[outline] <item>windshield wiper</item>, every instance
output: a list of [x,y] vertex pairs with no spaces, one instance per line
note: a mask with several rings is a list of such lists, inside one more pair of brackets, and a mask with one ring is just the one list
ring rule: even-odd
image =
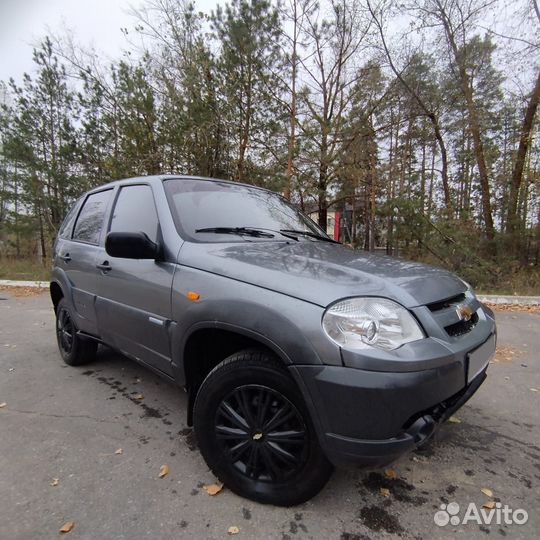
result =
[[272,238],[275,236],[273,234],[259,230],[254,228],[238,227],[210,227],[206,228],[198,229],[194,232],[199,233],[205,233],[228,234],[234,234],[247,236],[268,238]]
[[288,233],[302,235],[317,239],[323,241],[332,243],[341,244],[341,243],[337,241],[326,236],[321,235],[310,231],[290,229],[281,229],[280,232],[283,233]]

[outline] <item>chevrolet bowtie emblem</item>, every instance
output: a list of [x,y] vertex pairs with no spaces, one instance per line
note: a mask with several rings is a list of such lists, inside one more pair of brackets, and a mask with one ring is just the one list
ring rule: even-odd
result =
[[464,304],[459,304],[456,309],[457,314],[460,320],[466,321],[466,322],[470,320],[472,317],[474,312],[473,311],[468,305]]

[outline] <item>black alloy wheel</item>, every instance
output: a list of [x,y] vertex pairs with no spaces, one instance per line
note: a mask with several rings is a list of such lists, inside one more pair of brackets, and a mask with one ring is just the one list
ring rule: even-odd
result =
[[222,400],[216,411],[215,424],[215,435],[231,465],[248,478],[260,481],[273,482],[281,482],[292,476],[304,467],[308,457],[306,428],[302,417],[294,405],[280,393],[265,386],[252,384],[238,387]]
[[68,303],[65,298],[62,298],[56,307],[56,336],[60,354],[65,363],[72,366],[82,365],[91,361],[95,358],[98,343],[94,340],[80,335],[76,326]]
[[61,350],[64,354],[69,355],[73,348],[75,330],[69,311],[65,308],[62,307],[58,312],[57,319],[57,323],[56,327],[58,343]]
[[307,501],[318,493],[328,481],[333,469],[321,448],[309,413],[301,393],[285,365],[267,350],[249,349],[234,354],[217,365],[205,378],[196,395],[193,414],[195,435],[202,455],[213,472],[232,492],[255,501],[282,506],[292,506]]

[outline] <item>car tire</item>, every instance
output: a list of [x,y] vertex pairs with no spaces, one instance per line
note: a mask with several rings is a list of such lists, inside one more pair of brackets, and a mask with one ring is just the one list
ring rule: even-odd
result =
[[78,335],[71,311],[65,299],[60,300],[56,309],[56,336],[60,354],[65,363],[71,366],[79,366],[90,362],[95,359],[98,344],[94,340]]
[[300,392],[283,364],[270,354],[257,350],[247,350],[235,354],[224,360],[211,371],[200,386],[194,405],[194,428],[200,450],[206,462],[218,479],[236,494],[258,502],[284,506],[293,506],[309,500],[325,486],[334,469],[321,449],[308,411]]

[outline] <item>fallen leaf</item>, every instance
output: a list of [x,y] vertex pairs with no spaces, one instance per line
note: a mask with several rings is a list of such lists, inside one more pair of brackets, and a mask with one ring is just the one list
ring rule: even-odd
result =
[[538,389],[534,388],[530,388],[531,391],[534,392],[538,392]]
[[483,508],[492,509],[496,507],[496,502],[494,501],[486,501],[482,506]]
[[536,304],[500,304],[486,303],[489,307],[495,311],[503,311],[520,312],[539,313],[540,306]]
[[2,402],[1,404],[0,402],[0,408],[4,408],[8,405],[7,404],[6,402]]
[[218,494],[223,488],[223,484],[221,483],[214,483],[216,484],[207,485],[203,486],[203,488],[209,495],[214,496]]
[[145,397],[141,394],[136,394],[138,395],[134,396],[134,399],[141,400],[145,399],[143,398]]
[[70,522],[68,521],[60,528],[59,532],[63,534],[68,533],[74,528],[74,522]]
[[15,297],[24,297],[37,295],[43,293],[46,287],[40,285],[36,287],[14,286],[0,286],[0,290],[11,293]]
[[118,448],[115,452],[115,454],[119,455],[122,454],[123,454],[123,452],[122,448]]
[[487,488],[483,488],[482,487],[481,492],[488,497],[493,497],[493,491],[491,489]]
[[385,476],[388,478],[392,478],[392,479],[397,477],[397,474],[395,470],[391,469],[386,469],[384,472]]
[[522,355],[524,351],[516,350],[511,347],[507,346],[497,346],[494,358],[494,362],[508,362],[513,360],[517,357]]
[[380,488],[380,494],[384,497],[389,497],[390,495],[390,490],[386,488]]
[[228,534],[230,535],[234,535],[239,533],[240,531],[239,527],[235,526],[232,526],[228,528]]
[[164,464],[160,466],[159,478],[163,478],[169,474],[169,469],[168,465]]
[[454,416],[450,416],[448,420],[451,423],[461,423],[461,420],[458,418]]
[[52,482],[50,483],[51,487],[52,485],[53,487],[58,485],[59,483],[59,479],[57,478],[53,478]]

